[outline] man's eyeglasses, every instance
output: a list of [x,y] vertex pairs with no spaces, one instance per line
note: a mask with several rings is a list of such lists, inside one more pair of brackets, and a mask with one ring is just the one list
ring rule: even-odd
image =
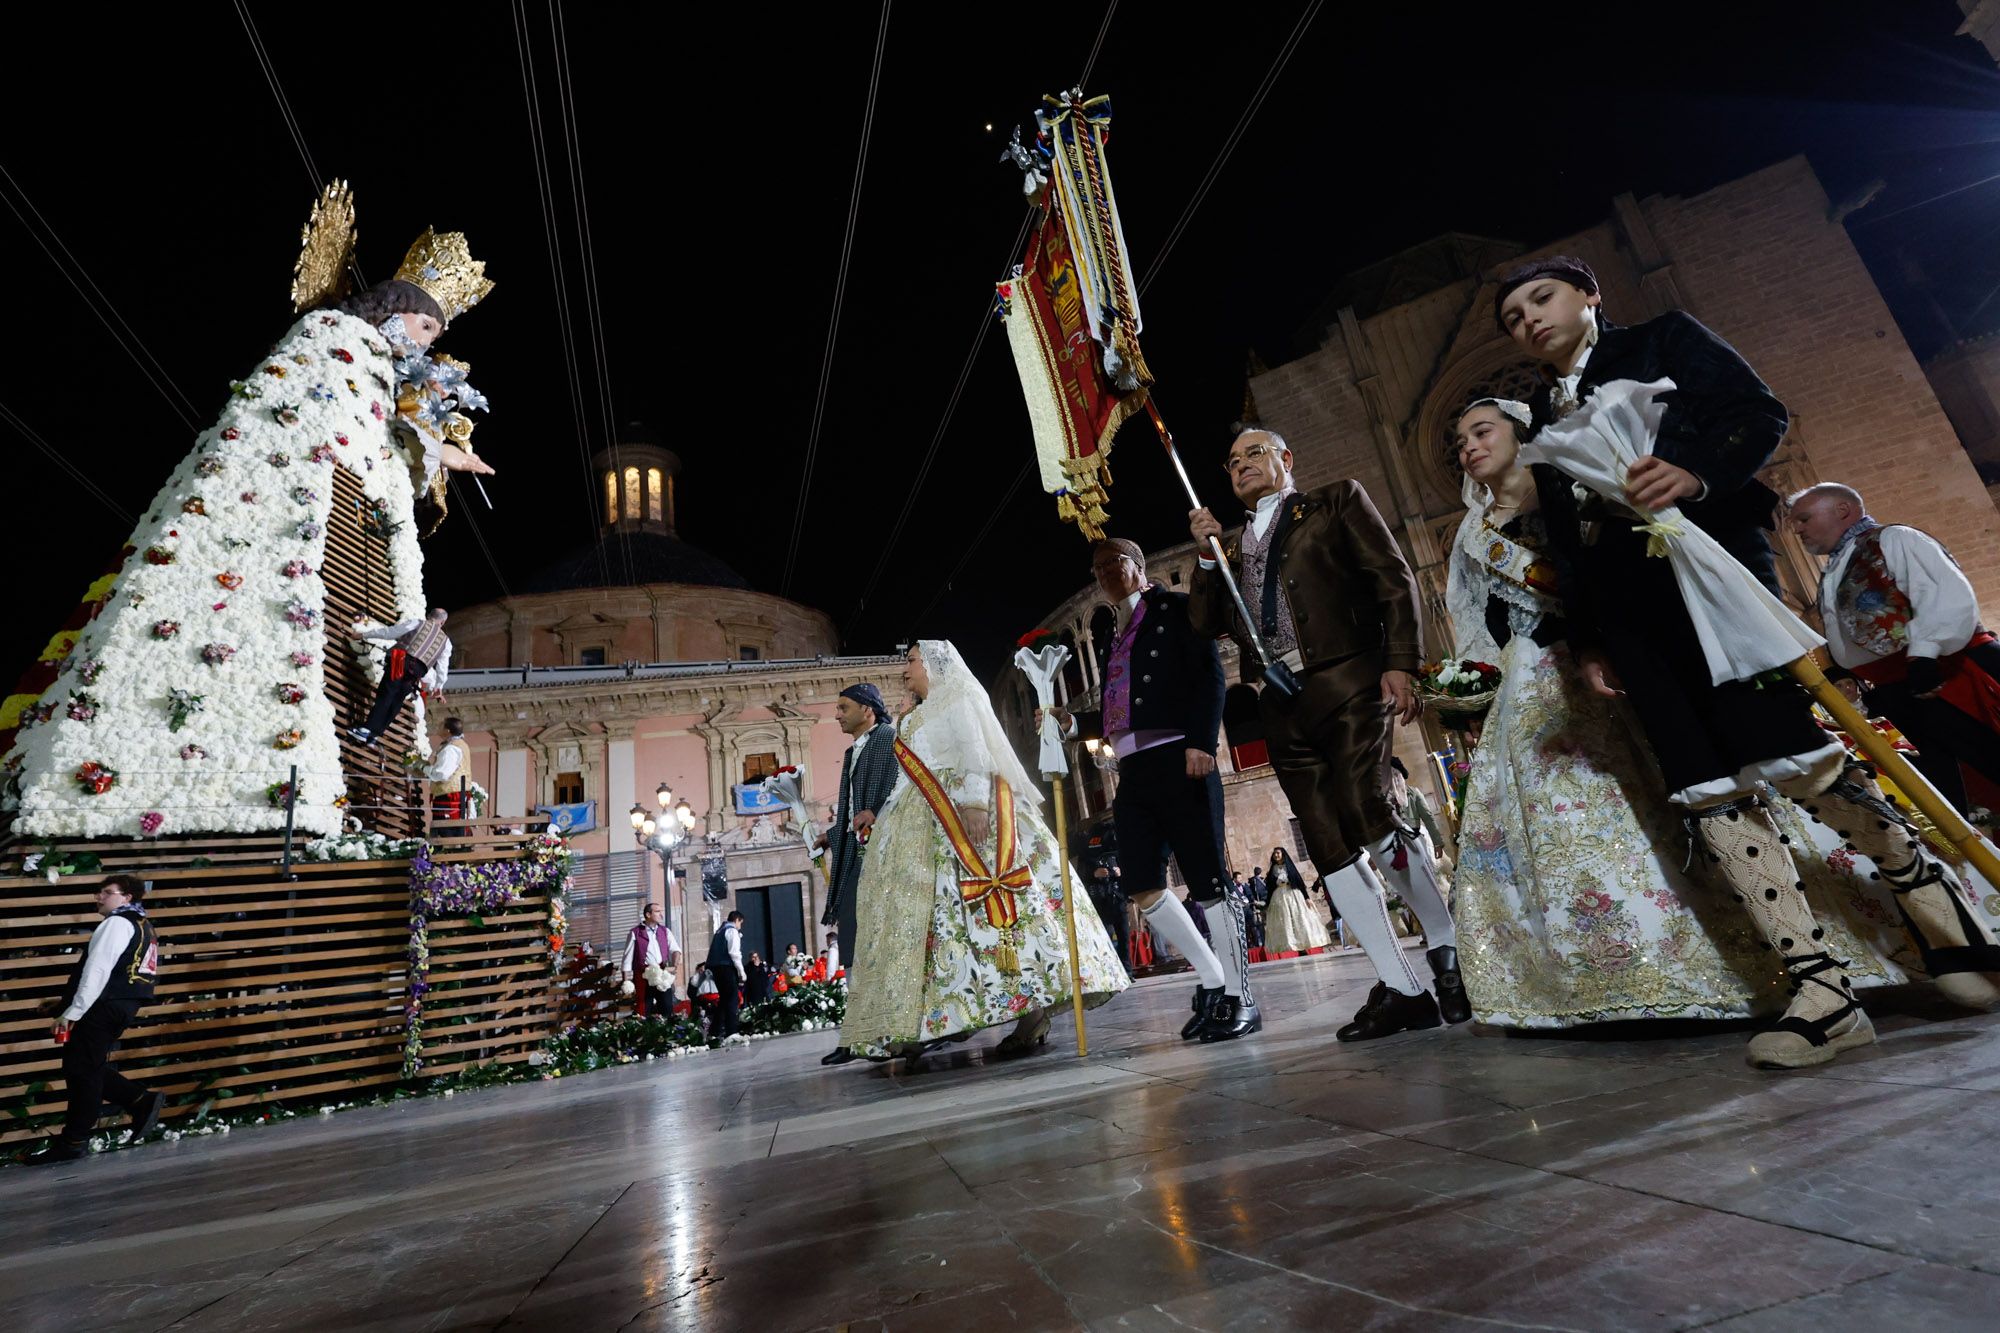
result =
[[1225,465],[1225,472],[1233,474],[1236,468],[1247,462],[1260,462],[1265,458],[1281,452],[1277,446],[1268,442],[1250,446],[1239,453],[1232,453]]

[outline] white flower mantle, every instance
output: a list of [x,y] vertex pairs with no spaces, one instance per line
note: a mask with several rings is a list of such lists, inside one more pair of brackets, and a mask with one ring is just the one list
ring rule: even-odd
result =
[[[139,525],[107,606],[83,631],[42,704],[57,703],[53,718],[24,726],[11,757],[20,759],[20,832],[37,837],[137,836],[148,811],[164,817],[157,832],[257,832],[283,828],[286,812],[271,805],[266,791],[297,765],[302,789],[295,825],[304,832],[337,833],[344,785],[332,703],[326,693],[325,587],[321,579],[336,465],[349,471],[396,526],[388,551],[399,619],[425,613],[410,461],[395,436],[394,371],[381,335],[351,315],[311,312],[232,391],[230,402],[161,489]],[[106,765],[119,775],[110,790],[91,796],[73,777],[87,761]],[[178,731],[169,729],[168,695],[178,687],[205,700]],[[87,689],[98,706],[80,721],[64,710],[71,693]],[[236,650],[217,666],[203,660],[210,643]],[[295,600],[313,615],[310,627],[286,618]],[[304,688],[301,703],[285,703],[279,687],[287,682]],[[295,748],[278,749],[277,737],[297,729],[304,737]],[[162,639],[154,630],[159,621],[178,622],[178,631]]]

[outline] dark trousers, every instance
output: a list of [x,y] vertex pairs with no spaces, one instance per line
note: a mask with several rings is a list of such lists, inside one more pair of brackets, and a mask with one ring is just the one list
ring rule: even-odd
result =
[[739,1016],[741,1005],[741,979],[734,966],[722,965],[711,968],[713,980],[718,989],[717,1024],[713,1035],[721,1039],[739,1031]]
[[1379,694],[1379,672],[1371,661],[1358,668],[1346,662],[1306,672],[1298,698],[1287,700],[1270,688],[1259,691],[1259,712],[1266,731],[1268,753],[1316,868],[1324,874],[1353,862],[1367,847],[1378,844],[1396,827],[1388,801],[1388,759],[1393,736],[1394,716]]
[[386,676],[380,685],[365,726],[372,736],[379,736],[391,726],[407,699],[418,689],[423,673],[429,668],[414,662],[406,664],[405,675],[393,679]]
[[1919,749],[1914,764],[1948,802],[1961,813],[1967,808],[1967,798],[1959,764],[1964,764],[1992,782],[2000,785],[2000,736],[1977,719],[1943,699],[1918,698],[1905,683],[1877,685],[1866,695],[1869,709],[1888,718]]
[[80,1147],[86,1145],[107,1100],[129,1113],[149,1094],[148,1090],[122,1076],[108,1064],[109,1055],[138,1010],[139,1001],[99,999],[72,1027],[61,1059],[67,1090],[67,1113],[61,1136],[66,1143]]
[[1173,743],[1138,752],[1120,761],[1114,808],[1123,891],[1130,897],[1165,888],[1164,851],[1171,850],[1194,901],[1207,904],[1220,901],[1224,895],[1223,796],[1219,775],[1214,772],[1199,780],[1186,777],[1186,747]]
[[858,886],[859,875],[855,875],[854,880],[840,896],[835,908],[835,927],[837,934],[840,961],[843,969],[852,970],[856,963],[854,950],[858,926],[858,920],[855,890]]
[[1090,900],[1113,939],[1120,959],[1129,973],[1133,965],[1130,953],[1129,922],[1123,899],[1118,894],[1091,888]]
[[634,978],[636,1013],[641,1016],[654,1016],[671,1020],[676,1000],[675,992],[670,988],[663,990],[651,988],[642,975]]

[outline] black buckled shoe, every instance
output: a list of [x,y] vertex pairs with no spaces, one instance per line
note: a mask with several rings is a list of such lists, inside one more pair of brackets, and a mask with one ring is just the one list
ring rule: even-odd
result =
[[1444,1022],[1453,1025],[1469,1021],[1472,1016],[1472,1008],[1461,977],[1455,946],[1441,946],[1428,951],[1426,956],[1436,979],[1435,990],[1436,1005]]
[[1192,1016],[1179,1032],[1182,1040],[1191,1040],[1201,1035],[1214,1013],[1217,1003],[1225,993],[1221,987],[1209,988],[1198,984],[1193,999]]
[[1337,1031],[1336,1039],[1343,1042],[1356,1042],[1384,1037],[1408,1030],[1413,1031],[1438,1027],[1442,1021],[1435,1001],[1428,991],[1419,991],[1415,996],[1406,996],[1379,982],[1371,991],[1368,1000],[1350,1023]]
[[1213,1014],[1200,1033],[1200,1040],[1205,1043],[1233,1040],[1261,1030],[1263,1024],[1260,1010],[1254,1001],[1221,994],[1215,1005]]
[[136,1143],[146,1138],[156,1125],[163,1110],[166,1100],[163,1093],[155,1091],[147,1095],[132,1112],[132,1141]]

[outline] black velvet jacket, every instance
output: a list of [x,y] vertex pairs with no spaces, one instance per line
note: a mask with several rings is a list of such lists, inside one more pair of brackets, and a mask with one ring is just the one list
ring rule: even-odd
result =
[[[1682,502],[1680,508],[1689,520],[1709,533],[1775,593],[1778,589],[1773,551],[1766,533],[1773,529],[1777,495],[1756,478],[1781,443],[1790,422],[1786,409],[1743,358],[1728,344],[1688,314],[1676,310],[1629,328],[1605,323],[1579,381],[1579,395],[1586,398],[1595,387],[1608,381],[1672,379],[1677,387],[1661,399],[1667,406],[1654,452],[1659,457],[1699,476],[1709,487],[1705,499]],[[1567,480],[1546,464],[1534,469],[1543,510],[1558,551],[1574,564],[1579,554],[1578,521],[1583,518]],[[1532,402],[1536,430],[1550,420],[1552,388],[1544,387]]]
[[[1132,731],[1176,731],[1185,735],[1187,747],[1214,752],[1220,732],[1225,679],[1214,639],[1197,634],[1189,619],[1189,597],[1151,584],[1140,593],[1146,609],[1133,640],[1128,680]],[[1079,735],[1101,734],[1102,712],[1076,713]],[[1108,677],[1112,644],[1105,644],[1100,654],[1100,680]]]

